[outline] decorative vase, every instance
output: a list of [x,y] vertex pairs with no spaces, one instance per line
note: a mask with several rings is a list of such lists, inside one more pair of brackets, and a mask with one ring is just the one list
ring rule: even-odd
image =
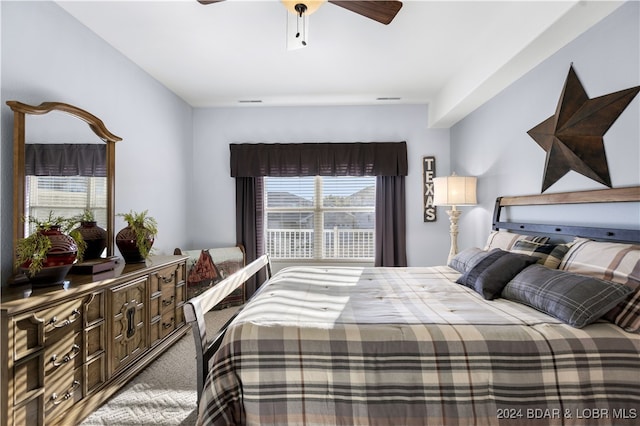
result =
[[61,284],[75,261],[76,260],[78,248],[73,238],[65,234],[60,231],[60,226],[51,226],[51,229],[46,229],[38,230],[39,233],[46,236],[50,240],[51,245],[42,264],[42,268],[35,274],[31,275],[28,269],[32,260],[25,261],[20,267],[28,278],[32,285],[54,285]]
[[[136,234],[132,227],[128,226],[117,232],[115,241],[118,248],[126,263],[140,263],[145,262],[145,257],[141,254],[136,242]],[[154,238],[148,235],[145,242],[150,250],[154,242]]]
[[80,233],[86,243],[86,247],[83,255],[84,260],[88,260],[100,258],[106,246],[107,240],[107,234],[106,230],[98,226],[95,221],[82,221],[79,227],[74,230]]

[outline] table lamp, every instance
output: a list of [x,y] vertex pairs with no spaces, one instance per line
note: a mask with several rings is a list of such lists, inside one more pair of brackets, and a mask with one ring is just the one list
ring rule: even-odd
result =
[[458,219],[462,211],[457,210],[456,206],[473,205],[477,205],[476,192],[476,187],[477,177],[472,177],[458,176],[453,172],[452,176],[442,177],[437,177],[433,179],[434,187],[434,205],[439,206],[452,206],[447,212],[450,219],[450,229],[451,245],[447,263],[457,254]]

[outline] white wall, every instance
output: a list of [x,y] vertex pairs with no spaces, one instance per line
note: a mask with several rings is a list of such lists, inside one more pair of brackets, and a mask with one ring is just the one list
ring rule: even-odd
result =
[[[185,170],[189,170],[192,134],[192,108],[52,2],[1,2],[2,60],[1,86],[2,150],[2,206],[1,219],[2,247],[2,283],[5,284],[12,267],[12,127],[13,113],[4,102],[14,100],[36,105],[44,101],[58,101],[73,104],[88,111],[101,118],[110,131],[124,139],[116,144],[116,213],[147,210],[158,220],[159,234],[154,245],[158,253],[172,253],[174,247],[183,244],[186,233],[187,176]],[[121,217],[116,217],[116,232],[125,225]]]
[[[462,246],[482,246],[490,229],[493,204],[497,196],[540,194],[546,154],[526,132],[555,113],[556,108],[571,62],[590,99],[640,84],[640,2],[629,2],[623,6],[471,114],[451,128],[451,152],[453,167],[459,174],[478,175],[478,196],[480,205],[463,213],[467,220],[461,223],[459,241]],[[636,97],[605,135],[604,142],[613,187],[640,185],[640,95]],[[560,223],[575,222],[585,225],[617,225],[637,228],[640,224],[640,215],[637,203],[620,205],[613,207],[603,205],[556,210]],[[549,188],[545,193],[607,188],[605,186],[574,172],[570,172]],[[527,213],[535,216],[547,214],[529,209]]]
[[360,142],[383,142],[406,141],[408,148],[409,173],[406,179],[407,237],[408,262],[410,266],[441,264],[447,259],[448,247],[448,219],[444,211],[440,211],[440,219],[434,223],[424,223],[422,213],[422,156],[436,155],[437,170],[449,171],[449,129],[427,129],[427,107],[423,105],[403,106],[281,107],[214,108],[194,110],[194,131],[193,182],[189,192],[195,208],[189,209],[189,241],[192,247],[211,247],[235,244],[235,182],[230,176],[229,143]]

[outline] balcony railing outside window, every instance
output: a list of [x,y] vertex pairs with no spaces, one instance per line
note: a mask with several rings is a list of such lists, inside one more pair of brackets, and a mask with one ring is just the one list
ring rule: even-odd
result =
[[[371,260],[374,256],[374,230],[358,230],[340,229],[336,227],[332,230],[324,230],[323,235],[323,253],[321,257],[325,259],[358,260]],[[266,249],[272,259],[314,259],[314,230],[271,229],[267,230]]]
[[374,236],[375,220],[375,177],[311,177],[295,178],[265,178],[265,214],[264,247],[273,259],[290,260],[294,259],[371,261],[374,257],[375,240]]

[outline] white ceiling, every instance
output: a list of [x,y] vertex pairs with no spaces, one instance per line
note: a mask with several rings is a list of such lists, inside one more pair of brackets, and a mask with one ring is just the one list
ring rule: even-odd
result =
[[[251,105],[365,105],[387,103],[429,103],[429,126],[449,127],[618,7],[621,1],[406,1],[393,22],[386,26],[329,3],[323,5],[309,17],[308,48],[292,51],[286,49],[287,11],[277,0],[252,1],[232,0],[203,6],[195,0],[163,1],[56,1],[59,5],[193,107],[248,105],[239,101],[262,101]],[[398,100],[381,100],[377,98],[402,98]]]

